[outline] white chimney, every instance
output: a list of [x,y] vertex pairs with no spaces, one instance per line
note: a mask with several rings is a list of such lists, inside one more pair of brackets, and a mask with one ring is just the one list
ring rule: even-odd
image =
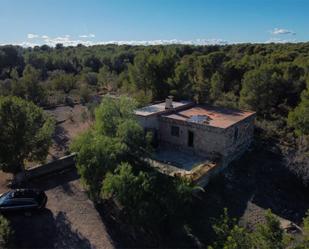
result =
[[173,96],[168,96],[168,98],[166,98],[165,103],[165,108],[166,110],[173,109]]

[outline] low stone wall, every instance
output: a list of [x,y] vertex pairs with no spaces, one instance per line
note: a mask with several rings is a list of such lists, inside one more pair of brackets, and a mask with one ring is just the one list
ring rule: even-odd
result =
[[67,169],[75,167],[75,161],[76,155],[74,152],[73,154],[63,157],[51,162],[33,167],[26,170],[26,174],[28,179],[32,179],[38,177],[39,177],[57,172]]

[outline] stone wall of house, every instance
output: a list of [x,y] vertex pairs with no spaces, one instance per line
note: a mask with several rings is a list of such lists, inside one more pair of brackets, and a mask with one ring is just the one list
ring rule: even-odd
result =
[[[161,117],[159,124],[159,139],[163,142],[172,144],[182,149],[185,149],[193,151],[198,154],[205,155],[205,154],[210,157],[215,154],[219,153],[223,154],[225,147],[225,138],[224,129],[202,125],[201,124],[185,122],[167,118]],[[188,137],[189,131],[193,132],[194,136],[194,143],[193,147],[188,146]],[[179,136],[173,136],[171,133],[172,126],[179,127]]]
[[226,134],[225,154],[225,158],[226,164],[227,164],[237,158],[245,152],[253,141],[254,127],[255,115],[253,115],[239,122],[228,128],[227,127]]
[[[253,139],[254,123],[254,115],[230,127],[225,129],[203,125],[202,124],[192,123],[161,117],[159,120],[159,139],[164,143],[169,143],[182,149],[190,150],[198,154],[212,158],[222,156],[224,160],[222,165],[226,165],[239,156],[247,149]],[[188,135],[189,131],[194,132],[194,147],[188,147]],[[171,132],[172,126],[179,127],[179,136],[173,136]]]

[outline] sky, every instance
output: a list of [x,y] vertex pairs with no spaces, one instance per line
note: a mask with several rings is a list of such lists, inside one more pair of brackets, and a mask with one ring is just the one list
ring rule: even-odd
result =
[[203,45],[208,44],[225,44],[249,42],[253,43],[282,42],[302,42],[309,41],[309,0],[0,0],[0,44],[16,44],[24,46],[30,46],[46,44],[53,46],[57,43],[61,43],[65,45],[76,45],[80,43],[88,45],[111,43],[122,44],[162,44],[179,43]]

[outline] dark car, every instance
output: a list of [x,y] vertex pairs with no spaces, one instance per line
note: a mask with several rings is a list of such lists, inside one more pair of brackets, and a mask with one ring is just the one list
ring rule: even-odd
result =
[[45,208],[45,206],[47,202],[47,198],[46,194],[42,191],[34,189],[17,189],[5,193],[0,196],[0,212],[3,211],[16,211],[21,210],[25,211],[36,210]]

